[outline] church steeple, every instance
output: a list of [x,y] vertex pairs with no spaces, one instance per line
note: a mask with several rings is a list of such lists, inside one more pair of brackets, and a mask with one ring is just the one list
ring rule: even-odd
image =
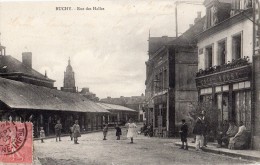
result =
[[61,89],[62,91],[71,92],[76,92],[75,81],[74,73],[71,65],[70,57],[69,56],[68,65],[66,68],[66,71],[64,73],[64,84],[62,88]]

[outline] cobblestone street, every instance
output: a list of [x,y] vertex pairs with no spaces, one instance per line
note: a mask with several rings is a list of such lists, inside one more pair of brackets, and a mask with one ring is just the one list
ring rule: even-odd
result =
[[55,139],[46,139],[44,144],[39,141],[34,141],[35,153],[43,165],[50,165],[54,164],[65,165],[79,165],[83,164],[92,165],[131,165],[157,165],[180,164],[258,164],[255,162],[250,162],[245,160],[237,159],[226,156],[219,155],[203,152],[197,152],[191,148],[189,151],[181,150],[173,143],[179,139],[150,138],[140,135],[134,140],[134,144],[130,144],[126,138],[126,132],[123,128],[123,136],[120,141],[116,140],[114,129],[109,131],[107,140],[102,140],[102,132],[91,133],[83,135],[79,140],[80,145],[76,145],[67,137],[62,137],[62,142],[56,142]]

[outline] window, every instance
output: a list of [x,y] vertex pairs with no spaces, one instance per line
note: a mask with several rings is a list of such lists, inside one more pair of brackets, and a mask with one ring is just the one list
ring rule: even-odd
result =
[[212,6],[208,8],[207,9],[207,28],[211,27],[217,24],[218,23],[217,10],[218,10],[217,7],[213,6]]
[[218,65],[222,65],[226,63],[227,63],[226,58],[226,40],[222,41],[221,40],[218,44]]
[[212,57],[213,54],[212,49],[213,51],[212,46],[208,46],[210,47],[206,47],[205,52],[205,68],[208,68],[212,66],[212,62],[213,58]]
[[241,58],[242,56],[242,45],[241,34],[235,36],[233,36],[232,41],[232,59],[236,59],[234,60]]

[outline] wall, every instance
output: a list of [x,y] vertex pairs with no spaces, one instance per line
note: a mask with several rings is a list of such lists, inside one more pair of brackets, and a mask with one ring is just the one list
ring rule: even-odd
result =
[[242,56],[249,56],[250,62],[252,62],[253,46],[253,23],[249,20],[247,19],[243,21],[236,24],[235,24],[229,28],[226,29],[218,32],[208,37],[203,39],[198,42],[198,50],[203,49],[203,54],[199,54],[198,56],[199,60],[198,69],[205,69],[205,47],[211,45],[209,44],[213,44],[213,66],[218,65],[217,63],[218,41],[219,41],[226,38],[227,40],[227,61],[232,61],[232,36],[238,33],[242,32]]

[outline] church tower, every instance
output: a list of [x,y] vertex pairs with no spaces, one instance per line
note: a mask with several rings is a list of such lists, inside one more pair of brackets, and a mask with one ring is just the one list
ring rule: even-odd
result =
[[75,81],[74,73],[72,67],[70,63],[70,58],[68,61],[68,66],[66,67],[66,71],[64,73],[64,83],[62,88],[61,86],[61,90],[67,92],[76,92]]

